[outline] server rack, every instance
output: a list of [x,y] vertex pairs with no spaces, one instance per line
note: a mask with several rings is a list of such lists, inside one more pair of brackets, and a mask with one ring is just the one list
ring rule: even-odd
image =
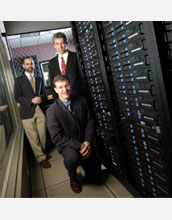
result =
[[83,77],[86,83],[85,84],[88,91],[94,113],[97,131],[97,139],[98,152],[101,159],[105,166],[109,167],[117,175],[122,175],[124,179],[126,173],[125,168],[119,136],[117,127],[116,118],[113,109],[112,102],[110,94],[109,85],[107,79],[107,75],[103,59],[97,30],[95,22],[72,22],[72,26],[74,38],[79,56],[79,60],[82,67]]
[[[103,136],[102,154],[101,155],[105,162],[109,164],[110,170],[116,169],[115,164],[111,158],[114,157],[118,163],[124,165],[119,167],[127,177],[128,182],[132,184],[144,197],[171,197],[171,161],[172,131],[171,121],[169,107],[170,108],[168,95],[169,85],[168,80],[171,74],[170,59],[164,59],[165,55],[169,55],[167,48],[161,46],[168,42],[168,48],[170,48],[169,39],[165,38],[167,34],[167,27],[161,23],[149,22],[126,22],[120,21],[116,22],[107,21],[109,22],[73,22],[74,38],[79,52],[79,56],[83,71],[86,76],[89,89],[94,107],[94,111],[97,117],[97,133],[100,140]],[[116,140],[112,152],[111,147],[105,140],[110,138]],[[111,118],[102,118],[103,110],[110,113]],[[97,100],[100,96],[105,98],[106,102],[99,102],[97,107]],[[95,87],[102,87],[102,92],[96,94]],[[114,131],[110,135],[106,133],[109,127]],[[120,148],[120,157],[115,154]],[[162,27],[166,27],[166,29],[162,33]],[[104,122],[104,128],[100,125]],[[171,30],[168,24],[168,31]],[[95,75],[98,71],[99,75]],[[163,49],[166,52],[162,53]]]

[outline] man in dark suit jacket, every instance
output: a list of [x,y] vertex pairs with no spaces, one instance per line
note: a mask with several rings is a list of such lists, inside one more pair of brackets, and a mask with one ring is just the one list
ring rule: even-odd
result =
[[81,192],[81,186],[77,178],[77,172],[76,170],[79,165],[83,166],[86,176],[91,180],[99,180],[100,174],[100,165],[96,157],[94,147],[92,146],[93,142],[94,132],[94,123],[88,106],[86,100],[83,96],[71,96],[71,87],[68,77],[63,75],[59,75],[54,78],[54,89],[58,96],[55,102],[48,108],[46,112],[48,129],[53,143],[57,146],[59,152],[63,155],[64,159],[64,164],[68,172],[70,179],[70,185],[72,189],[75,193]]
[[39,105],[46,100],[46,96],[43,82],[42,78],[34,76],[34,63],[31,57],[25,57],[24,60],[23,67],[26,73],[16,78],[14,88],[14,93],[16,101],[20,104],[20,115],[25,132],[28,139],[32,148],[36,161],[41,164],[42,167],[46,168],[50,168],[51,166],[47,159],[45,152],[46,132],[46,125],[45,116],[41,109]]
[[[72,88],[72,94],[75,95],[79,95],[84,94],[84,91],[81,78],[81,74],[79,70],[78,62],[76,53],[68,50],[66,50],[67,39],[64,33],[59,32],[55,34],[54,33],[53,40],[54,46],[58,54],[57,56],[50,60],[49,65],[49,72],[54,100],[57,98],[57,94],[54,91],[53,84],[53,80],[55,76],[59,74],[66,75],[67,75],[70,81]],[[63,58],[65,65],[65,69],[63,73],[63,70],[61,58],[62,57]]]

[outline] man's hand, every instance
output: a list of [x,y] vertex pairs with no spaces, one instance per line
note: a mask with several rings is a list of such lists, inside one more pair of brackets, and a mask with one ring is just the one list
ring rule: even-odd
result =
[[91,147],[89,142],[87,141],[86,141],[82,143],[81,146],[80,152],[83,158],[84,159],[88,158],[90,155],[91,151]]
[[32,103],[35,104],[39,104],[43,101],[42,100],[39,96],[35,96],[37,97],[32,98]]

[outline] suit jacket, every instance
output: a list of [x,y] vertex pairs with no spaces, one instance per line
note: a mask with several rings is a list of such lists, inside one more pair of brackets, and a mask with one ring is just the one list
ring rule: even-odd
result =
[[36,105],[31,102],[32,98],[33,98],[36,96],[38,96],[42,98],[42,102],[46,101],[46,96],[43,82],[42,78],[38,77],[35,77],[36,89],[36,94],[34,94],[34,92],[29,80],[25,74],[23,74],[15,79],[14,90],[14,95],[17,102],[18,103],[20,103],[20,115],[21,119],[27,119],[32,118],[35,112]]
[[77,97],[71,96],[72,107],[75,118],[72,114],[65,106],[61,101],[61,100],[57,98],[55,102],[48,108],[46,112],[48,129],[51,137],[52,142],[56,145],[60,153],[64,148],[68,147],[75,148],[73,149],[79,150],[81,147],[81,143],[85,141],[90,141],[88,142],[92,143],[94,134],[94,124],[93,120],[91,116],[90,110],[87,104],[85,97],[79,96],[81,97]]
[[[83,95],[84,93],[81,77],[81,75],[78,64],[77,56],[75,52],[67,51],[69,52],[67,61],[66,70],[66,74],[68,77],[70,81],[72,88],[72,94],[75,95]],[[53,94],[54,99],[58,98],[57,97],[57,95],[54,91],[53,84],[53,80],[56,75],[61,74],[61,73],[58,60],[58,54],[57,56],[50,60],[49,63],[49,73],[51,82],[51,86]]]

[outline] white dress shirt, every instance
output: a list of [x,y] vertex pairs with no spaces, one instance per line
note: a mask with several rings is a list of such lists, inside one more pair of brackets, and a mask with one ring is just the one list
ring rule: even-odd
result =
[[61,57],[63,57],[65,63],[67,66],[67,61],[69,52],[66,50],[64,54],[62,55],[59,54],[58,56],[58,60],[60,69],[61,71]]
[[35,81],[34,72],[31,73],[33,74],[31,74],[27,72],[25,72],[25,74],[29,80],[30,82],[30,76],[32,75],[34,82],[35,84]]

